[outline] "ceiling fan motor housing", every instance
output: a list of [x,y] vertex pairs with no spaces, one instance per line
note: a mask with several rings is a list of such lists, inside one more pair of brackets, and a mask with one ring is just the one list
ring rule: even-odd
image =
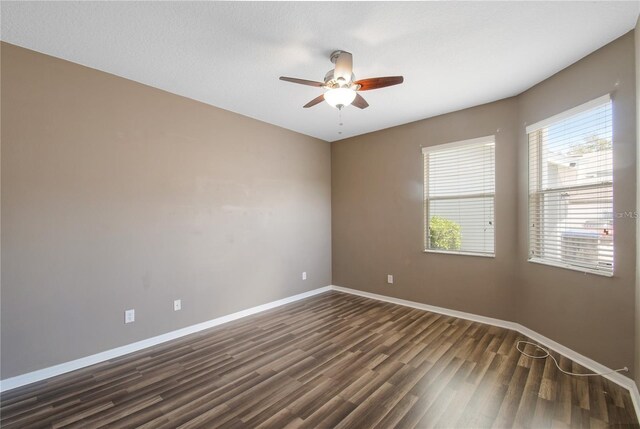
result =
[[340,79],[336,79],[334,75],[334,69],[327,72],[324,78],[325,86],[329,88],[349,87],[351,83],[355,81],[355,75],[352,73],[349,81],[347,82]]
[[354,81],[353,70],[353,61],[352,54],[346,51],[340,50],[335,50],[330,56],[330,60],[335,66],[333,72],[333,78],[331,80],[336,82],[341,88],[349,85]]

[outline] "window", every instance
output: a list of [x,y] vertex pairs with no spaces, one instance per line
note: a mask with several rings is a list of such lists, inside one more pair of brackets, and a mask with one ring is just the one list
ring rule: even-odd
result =
[[614,262],[612,122],[612,107],[608,94],[527,128],[529,147],[529,260],[571,269],[611,276]]
[[494,211],[495,189],[495,140],[493,136],[423,148],[424,168],[425,251],[488,256],[494,256]]

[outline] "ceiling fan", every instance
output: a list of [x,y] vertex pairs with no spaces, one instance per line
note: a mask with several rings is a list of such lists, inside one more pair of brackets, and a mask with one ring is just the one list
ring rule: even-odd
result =
[[335,68],[326,74],[323,82],[281,76],[279,80],[311,86],[323,88],[327,90],[325,93],[315,98],[302,107],[308,108],[325,101],[332,106],[341,109],[346,106],[352,104],[361,109],[367,108],[369,105],[366,101],[357,91],[364,91],[376,89],[403,83],[403,76],[380,77],[356,80],[352,70],[352,54],[346,51],[336,50],[330,56],[330,61],[335,64]]

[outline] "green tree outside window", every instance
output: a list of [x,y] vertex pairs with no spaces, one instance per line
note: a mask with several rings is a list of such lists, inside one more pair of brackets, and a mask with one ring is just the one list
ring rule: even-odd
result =
[[430,219],[429,226],[430,249],[451,250],[459,250],[461,247],[461,238],[460,225],[453,221],[439,216],[434,216]]

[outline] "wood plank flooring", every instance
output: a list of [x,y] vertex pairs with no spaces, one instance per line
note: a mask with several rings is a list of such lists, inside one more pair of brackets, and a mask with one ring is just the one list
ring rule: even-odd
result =
[[[550,360],[533,360],[520,355],[515,348],[515,341],[526,338],[513,331],[336,292],[330,292],[52,379],[9,391],[0,397],[0,423],[3,428],[100,428],[380,428],[585,427],[639,427],[628,391],[601,377],[570,377],[559,372]],[[556,355],[564,369],[579,371],[585,370],[562,356]]]

